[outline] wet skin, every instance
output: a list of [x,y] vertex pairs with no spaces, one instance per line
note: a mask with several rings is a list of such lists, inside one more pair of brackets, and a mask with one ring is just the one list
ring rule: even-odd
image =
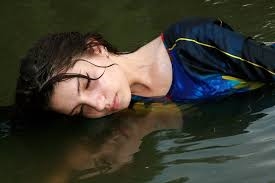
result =
[[122,54],[116,55],[108,52],[104,47],[100,46],[93,48],[93,51],[79,58],[73,58],[79,60],[65,73],[81,74],[95,79],[90,81],[82,78],[75,78],[60,82],[55,85],[53,93],[50,99],[50,109],[59,113],[70,115],[80,115],[89,118],[99,118],[127,108],[131,102],[131,94],[149,97],[158,96],[165,96],[170,88],[172,80],[172,68],[169,56],[166,50],[161,38],[158,37],[136,51],[128,54]]
[[51,103],[52,109],[56,111],[64,114],[73,115],[82,115],[89,118],[96,118],[111,114],[118,111],[122,110],[128,107],[131,97],[131,93],[127,79],[124,73],[121,69],[119,65],[112,65],[111,67],[105,68],[96,67],[95,65],[89,64],[89,62],[98,65],[103,66],[107,66],[113,64],[114,62],[108,58],[104,56],[100,55],[96,55],[90,58],[81,58],[86,61],[78,61],[72,68],[67,71],[67,73],[77,73],[89,76],[91,78],[97,78],[101,76],[99,79],[88,81],[87,79],[79,78],[74,78],[66,81],[60,82],[55,86],[53,94],[51,98]]

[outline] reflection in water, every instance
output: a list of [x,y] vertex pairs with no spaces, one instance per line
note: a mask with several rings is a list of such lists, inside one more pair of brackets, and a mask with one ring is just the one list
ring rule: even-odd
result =
[[[52,183],[59,182],[66,182],[69,178],[74,179],[86,179],[96,175],[110,173],[133,161],[133,155],[140,150],[139,149],[142,142],[142,138],[152,132],[164,129],[180,129],[183,123],[180,110],[174,105],[162,105],[158,107],[157,105],[146,108],[142,107],[138,104],[134,107],[135,111],[126,111],[112,116],[111,122],[108,118],[102,120],[98,119],[95,123],[98,123],[100,132],[85,136],[70,145],[64,155],[62,155],[63,159],[54,170],[48,181]],[[90,128],[97,128],[95,124]],[[102,124],[106,125],[101,130]]]
[[10,115],[9,115],[11,112],[11,107],[1,107],[0,105],[0,141],[2,137],[3,138],[4,138],[8,136],[9,135],[10,127],[9,123],[10,117]]

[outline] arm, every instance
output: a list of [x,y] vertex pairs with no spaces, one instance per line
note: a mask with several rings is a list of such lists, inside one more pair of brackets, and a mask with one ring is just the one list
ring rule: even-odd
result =
[[206,34],[208,41],[217,46],[212,48],[224,55],[224,60],[227,60],[227,69],[224,73],[243,79],[251,81],[274,82],[275,78],[275,49],[262,43],[257,43],[257,42],[234,31],[226,28],[221,25],[213,25],[212,31]]
[[229,26],[220,20],[208,19],[192,18],[190,19],[186,19],[171,26],[165,33],[165,37],[167,37],[166,45],[168,45],[170,51],[174,52],[183,58],[186,68],[192,69],[193,73],[195,69],[199,73],[213,74],[218,73],[224,75],[231,76],[245,80],[250,81],[273,82],[275,78],[275,49],[272,48],[263,44],[256,43],[255,41],[236,32]]

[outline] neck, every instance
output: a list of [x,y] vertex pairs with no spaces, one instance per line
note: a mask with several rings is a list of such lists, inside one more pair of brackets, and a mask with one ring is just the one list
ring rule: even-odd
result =
[[166,70],[171,67],[167,67],[167,62],[163,62],[163,58],[168,59],[168,63],[170,64],[170,60],[168,54],[167,57],[163,57],[163,50],[167,54],[163,44],[160,38],[157,38],[140,48],[134,52],[126,54],[116,55],[111,55],[111,59],[119,65],[124,72],[128,80],[129,84],[132,94],[136,95],[145,96],[154,96],[165,95],[168,91],[170,87],[170,82],[167,87],[161,87],[166,89],[161,90],[157,87],[160,85],[155,84],[160,81],[166,80],[166,73],[171,74]]

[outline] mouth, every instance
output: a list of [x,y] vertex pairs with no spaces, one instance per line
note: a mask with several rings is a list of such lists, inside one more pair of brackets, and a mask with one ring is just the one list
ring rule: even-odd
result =
[[112,106],[111,107],[111,111],[115,111],[119,109],[120,105],[119,104],[119,99],[117,95],[118,94],[116,94],[113,100]]

